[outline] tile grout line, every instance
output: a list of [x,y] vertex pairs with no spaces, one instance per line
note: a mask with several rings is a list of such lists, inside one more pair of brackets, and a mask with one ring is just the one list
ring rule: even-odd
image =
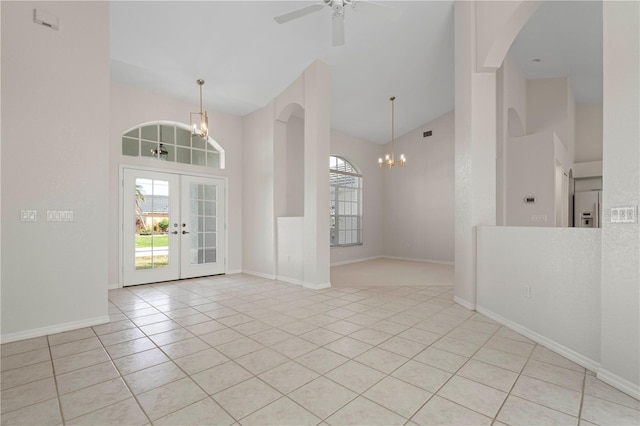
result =
[[[118,378],[122,381],[133,398],[135,398],[135,396],[124,379],[118,368],[115,364],[111,355],[103,343],[99,336],[92,327],[88,327],[93,333],[100,343],[100,348],[102,349],[109,359],[109,363],[111,364],[118,374]],[[94,413],[98,411],[120,403],[125,400],[122,400],[91,411],[89,411],[78,416],[77,416],[67,420],[71,420]],[[104,383],[114,379],[108,379],[97,383],[74,390],[74,392]],[[134,399],[147,419],[151,422],[139,403],[137,399]],[[71,373],[71,372],[79,370],[83,368],[88,368],[93,366],[88,366],[69,371],[63,374]],[[61,396],[57,388],[57,380],[56,382],[56,391],[58,391],[58,400]],[[114,332],[116,333],[124,330],[119,330]],[[62,422],[66,424],[64,417]],[[93,365],[99,365],[98,363]]]
[[[435,333],[428,329],[424,329],[417,326],[423,323],[431,320],[436,316],[440,314],[446,315],[457,312],[452,311],[449,313],[443,312],[456,304],[451,302],[449,306],[445,306],[440,303],[440,299],[444,300],[443,295],[451,290],[446,290],[434,296],[424,299],[422,297],[418,303],[408,304],[399,303],[404,299],[411,298],[411,294],[418,293],[418,291],[408,292],[402,287],[397,287],[392,291],[374,291],[361,288],[351,292],[340,294],[324,295],[329,292],[315,293],[296,290],[292,295],[284,291],[290,289],[279,286],[270,285],[266,288],[260,289],[260,282],[249,281],[251,282],[241,282],[239,287],[233,289],[232,286],[236,284],[229,279],[223,283],[224,287],[215,289],[215,295],[213,287],[208,285],[210,282],[200,284],[188,285],[192,283],[178,284],[172,292],[171,284],[163,284],[155,285],[146,292],[135,292],[127,291],[130,297],[133,297],[138,301],[134,303],[128,303],[125,296],[118,300],[116,297],[116,302],[121,306],[129,308],[133,306],[137,303],[143,303],[164,315],[170,312],[188,308],[192,310],[189,314],[180,316],[177,318],[167,317],[167,321],[175,322],[178,326],[177,330],[185,330],[190,333],[201,342],[204,342],[207,346],[217,351],[217,347],[210,344],[201,338],[202,334],[195,334],[186,328],[200,323],[184,326],[175,319],[187,318],[193,315],[198,315],[202,314],[213,321],[217,321],[216,319],[208,316],[206,312],[198,311],[197,306],[189,304],[198,298],[208,300],[212,303],[217,304],[223,309],[235,312],[235,313],[218,317],[223,318],[232,315],[241,315],[251,318],[248,322],[241,323],[231,326],[221,323],[225,330],[232,330],[242,336],[237,339],[218,345],[218,346],[235,341],[241,338],[246,338],[258,344],[262,347],[275,351],[280,355],[284,355],[286,359],[283,363],[273,366],[261,374],[271,371],[289,362],[293,362],[303,367],[309,369],[306,365],[301,364],[297,359],[309,353],[307,352],[296,357],[292,358],[281,353],[275,348],[279,343],[275,343],[270,345],[261,343],[252,337],[263,331],[274,330],[285,332],[280,327],[289,323],[282,323],[280,320],[271,322],[266,320],[272,315],[282,314],[270,307],[266,300],[274,301],[271,306],[279,306],[283,309],[287,309],[302,310],[311,304],[306,302],[312,298],[318,296],[328,297],[328,299],[316,300],[314,306],[319,306],[313,312],[312,316],[305,316],[299,317],[298,315],[290,316],[290,322],[301,323],[307,323],[314,327],[310,332],[318,330],[325,330],[332,331],[325,328],[328,324],[320,325],[312,320],[313,316],[318,316],[323,315],[327,318],[327,312],[336,309],[343,308],[354,313],[346,318],[338,318],[332,317],[334,322],[328,323],[331,324],[340,321],[344,321],[359,326],[360,330],[352,331],[346,334],[339,333],[338,339],[328,342],[323,345],[319,345],[305,337],[301,337],[304,333],[293,335],[284,340],[296,338],[317,346],[313,351],[320,349],[327,350],[342,357],[343,355],[325,347],[338,340],[348,337],[366,345],[372,345],[366,350],[353,357],[347,356],[345,362],[336,366],[313,379],[300,385],[286,394],[276,390],[281,396],[275,400],[245,415],[242,420],[256,412],[265,408],[278,401],[282,400],[283,396],[287,398],[297,406],[302,407],[305,411],[315,415],[299,403],[289,397],[291,393],[321,377],[323,377],[339,386],[344,387],[344,386],[334,381],[325,375],[351,361],[354,361],[361,365],[371,368],[379,373],[383,376],[361,392],[356,392],[355,398],[349,401],[330,414],[325,417],[325,419],[342,410],[356,399],[362,397],[368,401],[391,412],[400,415],[403,419],[405,417],[393,409],[389,409],[363,395],[383,380],[389,377],[393,377],[392,374],[410,361],[414,361],[437,369],[441,368],[417,360],[414,358],[444,337],[448,337],[457,341],[469,343],[474,343],[457,337],[448,336],[456,330],[465,330],[471,333],[480,333],[485,334],[483,331],[461,328],[466,321],[476,321],[475,318],[478,314],[471,313],[471,315],[463,318],[462,322],[456,324],[456,326],[448,330],[446,334]],[[374,348],[387,351],[387,349],[381,348],[380,345],[395,337],[400,338],[400,334],[412,329],[419,330],[430,333],[440,335],[437,339],[427,345],[416,354],[406,357],[407,359],[388,373],[369,366],[356,359]],[[417,414],[441,389],[469,363],[478,352],[484,348],[493,337],[500,337],[509,341],[521,342],[518,340],[500,336],[498,334],[502,328],[509,329],[498,324],[499,327],[491,333],[489,338],[477,349],[469,356],[465,355],[466,361],[462,364],[452,373],[443,369],[450,376],[404,423],[409,424]],[[557,386],[563,389],[571,390],[575,392],[574,388],[567,388],[563,385],[558,385],[541,378],[534,376],[530,376],[524,373],[524,369],[534,358],[534,354],[537,348],[541,346],[533,341],[533,348],[528,355],[509,390],[506,392],[506,396],[497,411],[492,420],[493,425],[498,422],[497,417],[503,409],[507,399],[512,395],[512,392],[517,382],[522,376],[531,377],[537,380]],[[149,336],[154,336],[143,332],[137,324],[133,323],[134,327],[138,329],[144,336],[152,342],[153,347],[148,349],[160,349],[161,353],[165,354],[175,367],[176,367],[201,389],[204,390],[199,384],[176,363],[178,359],[204,351],[209,349],[204,349],[187,354],[175,359],[167,354],[163,348],[157,345],[155,341],[151,340]],[[374,344],[351,336],[362,330],[375,330],[384,333],[391,335],[381,342]],[[251,329],[242,333],[234,328],[253,321],[257,321],[267,325],[271,328],[254,333],[248,334]],[[392,333],[381,330],[376,330],[373,326],[384,321],[397,324],[406,328],[398,332]],[[587,371],[583,370],[579,410],[578,411],[578,419],[581,419],[586,387]],[[435,301],[431,305],[442,308],[426,316],[422,315],[416,315],[419,311],[421,305],[430,301]],[[167,299],[167,304],[158,305],[165,308],[175,304],[177,306],[173,309],[160,311],[156,306],[152,305],[145,299],[146,295],[155,298],[151,300]],[[356,316],[366,316],[361,319],[365,320],[367,316],[375,319],[377,321],[364,325],[349,321],[349,318],[356,320]],[[149,417],[142,407],[124,379],[118,367],[114,367],[134,398],[139,407],[149,420]],[[64,422],[59,391],[57,382],[57,378],[54,368],[53,375],[56,387],[56,394],[58,398],[58,407],[61,416]],[[556,363],[547,362],[546,359],[535,359],[536,362],[563,370],[565,369],[575,371],[562,366],[556,365]],[[206,397],[192,403],[184,406],[173,412],[165,415],[167,416],[187,408],[197,403],[209,398],[214,398],[205,391]],[[392,316],[380,317],[371,314],[377,310],[393,312]],[[271,388],[274,388],[268,382],[249,371],[250,376],[246,381],[255,378]],[[110,301],[110,307],[116,308],[125,317],[121,319],[133,322],[129,316],[121,311],[118,306]],[[566,413],[539,403],[531,401],[525,398],[525,400],[540,406],[566,415]],[[335,306],[329,303],[331,300],[343,300],[349,303],[345,305]],[[52,347],[47,336],[47,346],[49,353],[49,357],[53,367]],[[244,370],[246,370],[243,366],[238,364],[235,360],[240,357],[229,358],[235,365]],[[485,362],[481,360],[475,360],[479,363],[498,368],[500,367]],[[474,379],[467,379],[484,386],[488,386],[494,388],[494,386],[479,382]],[[454,401],[452,403],[469,410],[476,412],[468,407]],[[114,360],[110,353],[106,351],[111,364],[115,364]],[[424,343],[411,339],[407,339],[411,342],[422,346]],[[382,306],[395,304],[392,311]],[[215,301],[216,295],[225,297],[222,301]],[[98,335],[102,350],[107,350],[99,336]],[[455,355],[459,355],[446,349],[437,349]],[[402,319],[403,323],[388,319],[398,316],[397,321]],[[185,339],[169,343],[164,346],[182,342]],[[218,392],[218,393],[244,382],[242,381],[236,384]],[[358,311],[353,311],[343,306],[351,306]],[[412,317],[421,320],[416,323],[410,323],[413,321]],[[129,314],[134,314],[137,309],[128,310]],[[395,378],[405,383],[415,386],[401,379]],[[404,357],[405,355],[390,351],[395,354]],[[220,406],[223,411],[229,414],[224,407]],[[98,411],[95,410],[82,415],[86,415]],[[114,333],[127,330],[127,329],[114,331]],[[334,293],[337,289],[328,289]],[[505,352],[499,349],[493,349],[499,352]],[[454,314],[453,317],[462,318]],[[228,305],[223,303],[228,300]],[[423,337],[419,335],[411,337]],[[247,355],[256,351],[250,351]],[[495,388],[500,391],[505,392],[501,389]],[[325,321],[319,317],[318,320]],[[75,353],[67,356],[77,355]],[[230,415],[231,420],[235,418]],[[265,303],[258,303],[265,300]],[[161,293],[164,297],[159,297]],[[402,306],[402,310],[397,309]],[[363,311],[364,307],[369,307]],[[189,323],[187,319],[184,323]],[[157,295],[152,292],[158,292]],[[406,315],[406,318],[400,318]],[[129,342],[132,340],[128,340],[124,342]],[[143,319],[144,316],[138,317]],[[359,317],[358,321],[362,322]],[[508,351],[504,353],[510,354]],[[312,370],[316,374],[316,370]],[[174,383],[175,381],[169,382]],[[157,389],[158,387],[152,388]]]
[[586,386],[587,370],[585,367],[582,385],[582,390],[580,398],[580,402],[578,412],[578,420],[579,424],[582,419],[582,413],[584,402]]
[[[433,394],[425,403],[421,405],[411,417],[408,421],[413,421],[413,419],[418,412],[420,412],[433,397],[437,395],[439,397],[470,410],[486,417],[490,417],[477,411],[451,400],[440,395],[438,395],[438,392],[445,387],[448,382],[468,363],[473,357],[476,354],[483,348],[490,339],[489,339],[484,343],[475,351],[470,355],[467,359],[455,372],[451,373],[451,375]],[[493,337],[499,331],[500,327],[489,336]],[[463,323],[461,323],[452,330],[450,332],[454,330],[459,327]],[[470,315],[464,322],[469,319],[474,315]],[[448,333],[447,334],[441,337],[445,337]],[[436,341],[432,343],[436,343]],[[450,351],[445,351],[448,352]],[[452,353],[454,352],[449,352]],[[458,355],[460,354],[455,354]],[[506,396],[505,399],[506,401]]]
[[[118,377],[125,386],[136,403],[151,425],[151,421],[145,410],[143,409],[136,396],[132,391],[114,361],[111,355],[108,351],[100,338],[96,332],[96,337],[97,337],[101,345],[101,347],[107,355],[109,359],[109,361],[117,372],[118,373]],[[102,409],[107,408],[120,403],[125,400],[122,400],[98,409],[88,412],[76,417],[85,416],[98,411]],[[94,333],[95,333],[92,326],[91,328]],[[105,383],[106,381],[100,382]]]
[[[176,412],[191,406],[197,403],[209,398],[213,399],[214,398],[205,391],[200,385],[197,381],[196,381],[174,361],[174,359],[168,354],[159,346],[158,346],[156,342],[152,340],[148,334],[143,331],[136,325],[136,326],[144,335],[148,339],[155,345],[155,348],[160,350],[172,363],[177,368],[186,376],[181,378],[180,378],[148,390],[140,394],[168,385],[167,384],[174,383],[185,378],[189,378],[191,382],[192,382],[204,393],[205,397],[188,405],[170,413],[165,414],[164,416],[160,417],[161,418],[168,416]],[[149,416],[144,409],[138,400],[137,396],[130,388],[123,376],[123,381],[129,390],[136,402],[151,424],[152,422]],[[216,402],[217,405],[226,413],[233,419],[237,421],[230,413],[228,413],[226,409]],[[201,339],[199,335],[193,335],[201,341],[206,344],[212,348],[214,348],[206,342]],[[145,368],[131,373],[132,374],[136,372],[145,370]],[[177,343],[181,341],[176,341],[169,344]],[[186,330],[187,329],[180,325],[181,328]],[[153,368],[151,366],[146,368]],[[118,372],[120,372],[117,366]],[[110,359],[111,357],[109,353]],[[189,356],[190,355],[184,355]],[[169,319],[172,320],[174,319]],[[208,349],[203,349],[206,350]],[[199,352],[194,352],[197,353]]]
[[66,424],[64,414],[62,408],[61,398],[58,387],[56,371],[51,349],[51,345],[49,340],[49,336],[46,336],[47,343],[47,347],[49,351],[50,360],[51,364],[53,377],[56,393],[56,397],[58,404],[57,403],[61,421],[62,420],[62,425]]
[[[395,411],[390,409],[383,406],[377,402],[370,399],[363,394],[368,391],[382,381],[389,377],[393,378],[409,385],[416,386],[399,378],[392,376],[392,373],[396,371],[406,364],[410,361],[419,362],[420,364],[427,365],[418,361],[414,360],[415,356],[422,352],[432,345],[426,345],[425,349],[422,350],[412,357],[407,357],[401,354],[398,354],[392,351],[388,351],[390,352],[408,359],[389,373],[383,372],[360,362],[355,359],[357,357],[365,353],[374,348],[376,348],[387,351],[383,348],[379,348],[379,345],[394,337],[400,337],[399,335],[405,331],[415,326],[410,326],[407,329],[395,334],[381,342],[377,345],[372,345],[372,348],[367,349],[366,351],[360,354],[353,358],[348,358],[348,361],[339,365],[328,371],[320,377],[324,377],[340,386],[347,388],[343,385],[333,380],[329,377],[326,377],[326,373],[327,374],[346,364],[347,362],[352,361],[359,363],[359,364],[372,369],[385,375],[384,377],[374,383],[363,391],[359,393],[357,397],[352,400],[348,401],[344,406],[342,406],[328,416],[327,418],[334,414],[344,407],[349,404],[358,397],[362,397],[382,408],[396,414],[405,419],[408,423],[415,414],[407,418],[403,415]],[[435,393],[435,391],[430,398],[427,399],[423,405],[427,403]],[[344,336],[342,338],[346,337],[357,332],[357,331]],[[407,339],[411,341],[422,345],[422,343]],[[442,371],[450,375],[450,372],[442,370]],[[331,349],[321,346],[325,349],[331,351]],[[435,341],[430,344],[432,344],[439,340],[442,336]],[[381,319],[375,323],[382,321],[385,319]],[[435,368],[440,369],[436,367],[431,366],[429,367]],[[391,316],[399,315],[397,313]],[[345,355],[337,353],[341,356]],[[422,406],[415,412],[420,410]],[[442,386],[443,386],[447,383],[445,382]],[[424,390],[427,392],[432,393],[426,390]],[[425,389],[417,387],[423,390]],[[376,323],[369,324],[373,325]],[[451,377],[453,377],[454,373]],[[448,381],[450,378],[446,380]],[[352,389],[348,389],[352,391]]]
[[[512,394],[512,392],[516,384],[522,375],[522,373],[526,367],[527,363],[533,358],[531,358],[538,344],[535,342],[533,348],[530,353],[517,376],[507,393],[507,395],[496,413],[492,421],[492,424],[496,422],[498,417],[504,406],[507,400]],[[533,402],[532,400],[528,402]],[[503,327],[505,326],[500,326]]]
[[[258,378],[256,379],[260,380],[268,386],[271,387],[271,386],[259,377],[257,375],[253,375],[254,374],[250,372],[248,372],[254,376],[252,377],[254,378]],[[256,340],[251,339],[250,335],[246,335],[242,333],[239,334],[243,334],[243,336],[252,340],[254,341]],[[251,320],[256,320],[260,321],[260,320],[254,317],[251,317],[251,315],[248,315],[253,319]],[[304,321],[305,318],[297,318],[298,321]],[[234,326],[227,326],[224,324],[227,328],[232,328],[232,330]],[[290,361],[294,361],[294,358],[291,358],[287,357]],[[254,411],[255,412],[265,407],[261,407]],[[240,314],[247,315],[246,313],[239,312]],[[238,383],[239,384],[244,382],[250,380],[250,379],[245,380],[245,381]],[[340,338],[343,338],[347,336],[348,335],[344,335]],[[361,393],[360,392],[359,396],[363,396],[361,395],[365,392]],[[248,417],[250,415],[254,412],[247,414]],[[326,379],[331,380],[330,378],[326,377],[325,377]],[[279,365],[272,368],[276,368],[281,365]],[[263,346],[269,347],[271,346],[264,345]],[[340,367],[338,366],[336,366],[334,369]],[[298,336],[293,336],[299,338],[301,337]],[[274,328],[278,328],[279,330],[279,327],[272,327]],[[162,350],[159,346],[158,348],[162,351]],[[287,395],[285,395],[281,393],[281,395],[285,396]],[[340,409],[343,407],[340,407],[336,412]],[[301,356],[305,355],[303,354],[299,355]],[[224,391],[225,390],[221,390],[220,392]],[[170,356],[169,358],[173,360]],[[385,378],[383,377],[381,380],[382,380]],[[267,404],[267,406],[271,404],[271,403],[269,404]],[[371,387],[376,385],[374,384]],[[234,418],[232,415],[231,418]],[[234,331],[238,331],[236,330],[234,329]],[[239,339],[236,339],[233,341],[237,340]],[[322,347],[324,346],[320,346],[318,347]],[[373,346],[371,347],[375,347],[377,346]],[[341,386],[343,385],[337,384]],[[278,399],[278,400],[282,398],[282,397]],[[350,400],[347,404],[350,402],[351,402]],[[378,404],[376,403],[376,405],[380,405]],[[342,357],[342,354],[338,354],[341,355]],[[270,369],[271,370],[266,370],[268,371],[272,370]],[[189,378],[190,376],[187,375]],[[300,404],[295,403],[298,405]],[[309,410],[304,409],[307,411]],[[234,310],[233,307],[232,310]],[[357,314],[358,313],[354,314],[357,315]],[[300,338],[302,339],[304,339],[304,338]],[[213,347],[214,349],[216,348],[214,347]],[[232,361],[234,360],[232,359],[231,359]],[[238,364],[236,363],[235,363],[236,365]],[[241,368],[243,367],[241,366],[240,366]],[[280,393],[279,390],[278,393]],[[205,394],[207,394],[206,391]],[[274,402],[276,401],[271,402],[273,403]],[[333,414],[332,412],[331,416]],[[171,319],[174,320],[176,319]],[[378,322],[380,321],[375,321]],[[236,312],[238,312],[237,310]],[[241,325],[240,323],[239,325]],[[198,335],[197,337],[199,337]],[[207,343],[206,341],[205,343]],[[312,341],[311,343],[313,343]],[[351,358],[350,360],[352,360]],[[341,365],[343,365],[342,363]],[[178,368],[180,368],[179,366]],[[186,374],[186,372],[184,373]],[[377,381],[376,383],[378,383]],[[237,384],[236,385],[233,386],[236,386]],[[304,386],[303,384],[302,386]],[[230,414],[229,412],[228,414]],[[312,412],[311,414],[313,414]],[[329,417],[328,415],[327,417]],[[163,352],[164,354],[164,351]],[[408,363],[408,360],[407,361]],[[333,369],[331,371],[330,369],[331,372]],[[197,385],[197,382],[196,383]],[[277,392],[277,389],[276,390]],[[366,390],[365,391],[366,393]]]

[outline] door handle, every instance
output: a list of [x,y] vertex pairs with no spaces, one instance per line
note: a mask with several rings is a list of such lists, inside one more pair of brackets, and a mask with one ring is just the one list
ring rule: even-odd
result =
[[189,234],[189,232],[184,230],[182,232],[183,236],[185,234]]
[[178,234],[178,231],[174,231],[172,232],[170,233],[172,234]]

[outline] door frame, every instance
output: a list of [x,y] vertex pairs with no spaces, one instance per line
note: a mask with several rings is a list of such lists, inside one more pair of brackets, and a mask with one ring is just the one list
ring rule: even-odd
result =
[[225,189],[224,194],[224,229],[225,233],[224,238],[224,254],[225,258],[224,267],[224,274],[227,274],[228,268],[228,233],[228,211],[229,207],[228,200],[228,176],[215,174],[210,174],[187,172],[180,170],[168,169],[163,168],[119,163],[118,183],[118,253],[118,288],[123,288],[124,276],[124,194],[124,169],[172,174],[179,176],[183,175],[204,178],[212,178],[224,180]]

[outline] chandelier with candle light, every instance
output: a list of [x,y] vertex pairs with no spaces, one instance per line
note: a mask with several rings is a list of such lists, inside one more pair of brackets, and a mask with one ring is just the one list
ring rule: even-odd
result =
[[388,167],[390,168],[394,166],[404,166],[406,162],[405,154],[401,154],[399,160],[395,160],[395,154],[394,150],[395,146],[394,137],[394,106],[395,96],[391,96],[390,100],[392,104],[392,126],[391,131],[392,141],[392,150],[391,155],[386,154],[384,160],[381,156],[378,160],[379,167]]
[[197,83],[200,89],[200,112],[190,112],[190,121],[191,135],[203,138],[208,138],[208,117],[207,112],[203,110],[202,86],[204,85],[205,81],[202,79],[198,79]]

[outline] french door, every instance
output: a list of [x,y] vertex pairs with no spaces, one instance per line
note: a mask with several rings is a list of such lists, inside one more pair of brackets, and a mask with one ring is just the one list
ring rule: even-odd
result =
[[125,168],[123,175],[123,225],[122,229],[123,253],[123,286],[164,281],[225,273],[225,205],[225,181],[221,179]]

